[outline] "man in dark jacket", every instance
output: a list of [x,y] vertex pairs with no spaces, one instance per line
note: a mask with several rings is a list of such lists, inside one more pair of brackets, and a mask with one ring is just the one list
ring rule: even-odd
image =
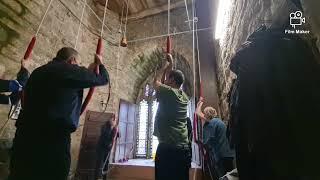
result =
[[0,94],[0,104],[16,104],[19,99],[19,93],[23,88],[26,84],[27,81],[29,77],[29,73],[24,64],[25,63],[23,63],[20,70],[17,75],[17,79],[15,80],[8,80],[0,79],[0,93],[8,92],[12,92],[11,93],[10,95],[3,94]]
[[96,164],[95,179],[99,179],[103,176],[104,180],[106,179],[107,174],[103,174],[102,172],[108,170],[109,161],[109,157],[114,143],[117,135],[118,134],[115,115],[110,121],[108,121],[101,127],[101,131],[97,146],[97,157]]
[[[84,88],[106,85],[109,79],[107,71],[101,62],[101,57],[96,54],[95,62],[90,65],[88,69],[77,65],[78,52],[72,48],[66,47],[58,51],[57,56],[49,63],[34,70],[29,79],[25,89],[24,107],[16,124],[17,129],[13,145],[11,162],[9,180],[32,179],[61,180],[67,179],[69,173],[70,163],[70,136],[77,128],[79,120]],[[99,65],[100,74],[98,75],[93,72],[95,65]]]

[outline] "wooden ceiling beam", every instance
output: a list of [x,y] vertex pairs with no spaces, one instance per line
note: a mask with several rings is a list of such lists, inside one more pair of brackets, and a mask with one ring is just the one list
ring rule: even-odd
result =
[[[164,12],[168,10],[168,5],[166,4],[153,8],[147,9],[137,13],[131,14],[132,15],[128,16],[128,20],[135,20],[143,18],[154,15]],[[170,7],[171,10],[174,9],[182,7],[186,6],[185,5],[184,1],[178,1],[180,2],[172,3]]]

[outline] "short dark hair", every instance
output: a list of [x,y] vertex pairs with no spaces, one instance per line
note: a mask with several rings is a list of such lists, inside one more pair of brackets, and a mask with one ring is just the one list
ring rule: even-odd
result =
[[57,54],[56,57],[58,60],[65,61],[69,60],[69,58],[73,56],[77,56],[79,54],[74,48],[68,47],[64,47],[60,49]]
[[183,72],[179,70],[172,70],[169,74],[169,78],[173,78],[173,79],[178,86],[181,86],[184,82],[185,78]]

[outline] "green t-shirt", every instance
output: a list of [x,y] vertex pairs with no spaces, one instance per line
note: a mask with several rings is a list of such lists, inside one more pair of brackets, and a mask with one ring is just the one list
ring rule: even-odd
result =
[[187,117],[187,108],[189,99],[187,95],[181,90],[173,88],[169,86],[162,84],[157,92],[157,98],[159,102],[157,113],[155,118],[154,131],[153,135],[157,136],[160,143],[164,143],[178,146],[181,145],[188,145]]

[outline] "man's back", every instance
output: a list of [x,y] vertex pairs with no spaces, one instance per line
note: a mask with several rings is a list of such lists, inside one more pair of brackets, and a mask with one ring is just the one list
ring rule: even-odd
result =
[[[77,129],[84,88],[105,85],[108,81],[108,74],[101,61],[101,56],[95,55],[95,62],[90,65],[88,69],[77,65],[78,52],[72,48],[68,47],[64,47],[58,51],[57,56],[49,63],[38,68],[31,74],[24,91],[23,107],[16,125],[17,128],[13,142],[11,157],[9,180],[26,179],[48,179],[48,174],[50,174],[50,179],[61,180],[67,180],[71,163],[71,155],[70,151],[71,143],[71,133]],[[96,74],[92,71],[95,66],[99,66],[100,74]]]
[[188,145],[188,139],[187,120],[186,122],[187,114],[188,98],[186,94],[181,90],[169,87],[165,85],[161,85],[157,94],[159,102],[159,105],[156,117],[156,122],[158,123],[159,133],[159,141],[163,143],[174,145]]
[[22,121],[18,122],[17,126],[21,125],[32,126],[40,126],[40,128],[50,128],[59,129],[72,132],[77,128],[83,96],[83,88],[100,85],[107,83],[107,72],[103,66],[100,66],[100,72],[104,75],[97,76],[92,72],[85,68],[61,62],[52,61],[52,62],[40,67],[33,72],[27,84],[25,92],[25,107],[23,112]]

